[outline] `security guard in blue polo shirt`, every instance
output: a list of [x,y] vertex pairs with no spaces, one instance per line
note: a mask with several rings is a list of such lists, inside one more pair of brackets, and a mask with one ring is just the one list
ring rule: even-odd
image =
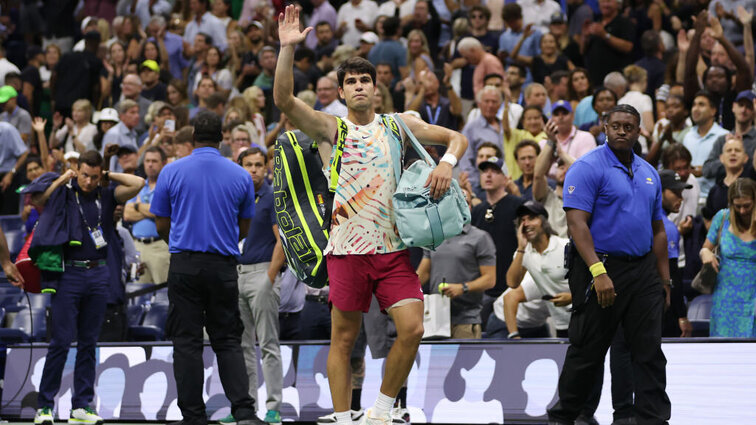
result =
[[159,175],[149,210],[156,216],[156,227],[161,237],[168,242],[171,255],[168,279],[169,312],[165,331],[174,344],[173,360],[178,402],[183,418],[182,425],[206,425],[208,420],[203,397],[204,368],[203,363],[203,326],[207,329],[218,364],[220,379],[231,405],[231,412],[240,425],[264,424],[255,415],[254,400],[249,394],[247,375],[241,346],[242,324],[239,311],[236,260],[240,235],[246,235],[254,212],[255,198],[252,178],[244,169],[222,157],[218,149],[222,136],[220,118],[212,112],[202,111],[194,119],[194,150],[190,156],[166,166]]
[[605,124],[607,143],[584,155],[570,167],[565,180],[564,205],[573,246],[569,261],[569,282],[574,309],[569,328],[570,345],[559,382],[559,401],[549,412],[550,424],[572,424],[587,400],[617,329],[621,325],[632,356],[634,368],[635,418],[638,424],[666,424],[670,416],[671,405],[666,392],[666,360],[661,348],[662,314],[669,301],[669,276],[666,235],[663,222],[662,194],[659,176],[655,169],[631,150],[640,133],[640,115],[632,106],[622,104],[609,111]]

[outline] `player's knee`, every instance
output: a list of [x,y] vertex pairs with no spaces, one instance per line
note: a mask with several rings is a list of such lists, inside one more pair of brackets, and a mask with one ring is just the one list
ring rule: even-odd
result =
[[401,329],[397,329],[397,338],[401,340],[405,344],[419,344],[422,338],[424,331],[423,323],[421,321],[408,326],[406,326]]

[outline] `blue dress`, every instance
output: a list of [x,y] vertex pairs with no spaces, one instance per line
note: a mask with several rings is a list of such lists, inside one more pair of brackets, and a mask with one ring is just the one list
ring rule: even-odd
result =
[[710,335],[718,337],[732,337],[751,338],[756,337],[756,323],[754,315],[756,296],[756,241],[744,242],[729,231],[730,221],[729,209],[723,209],[716,213],[706,239],[716,244],[717,232],[724,221],[724,227],[721,233],[719,271],[717,278],[717,285],[714,291],[710,325]]

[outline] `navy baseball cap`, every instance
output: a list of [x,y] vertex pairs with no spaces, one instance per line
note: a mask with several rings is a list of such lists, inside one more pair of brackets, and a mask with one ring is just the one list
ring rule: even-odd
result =
[[735,99],[735,102],[738,102],[742,100],[746,100],[750,103],[753,103],[754,99],[756,99],[756,94],[751,90],[745,90],[740,92],[739,92]]
[[505,172],[506,167],[503,159],[495,156],[489,158],[478,165],[478,170],[483,171],[489,168],[494,168],[501,172]]
[[516,216],[520,217],[531,214],[536,216],[541,215],[548,218],[548,213],[544,206],[536,201],[528,200],[517,208],[516,212]]
[[569,101],[562,100],[558,100],[552,104],[551,110],[552,114],[559,109],[561,109],[565,110],[569,113],[573,113],[573,110]]
[[679,175],[674,170],[665,169],[659,172],[661,183],[662,189],[667,189],[675,191],[679,191],[692,188],[693,186],[683,181]]

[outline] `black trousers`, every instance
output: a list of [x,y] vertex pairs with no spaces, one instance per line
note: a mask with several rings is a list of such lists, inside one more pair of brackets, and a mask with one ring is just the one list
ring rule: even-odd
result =
[[549,412],[550,420],[557,423],[572,424],[586,403],[596,383],[596,376],[615,337],[617,329],[621,325],[632,359],[635,397],[634,414],[639,425],[654,424],[666,424],[670,416],[671,406],[666,391],[666,359],[661,349],[661,333],[664,304],[664,291],[656,267],[656,258],[652,253],[635,260],[625,260],[611,257],[606,260],[605,267],[614,284],[617,295],[614,306],[604,309],[599,306],[595,291],[590,289],[592,278],[587,266],[578,254],[573,256],[569,280],[575,311],[572,316],[569,329],[570,343],[559,382],[559,401]]
[[204,378],[203,349],[203,325],[207,330],[212,348],[216,355],[220,379],[227,397],[231,403],[231,412],[238,421],[255,417],[254,400],[249,395],[247,373],[241,347],[242,324],[238,307],[238,288],[236,262],[233,258],[205,253],[186,252],[171,255],[168,282],[169,311],[166,326],[167,335],[173,342],[174,349],[173,358],[174,372],[177,388],[178,404],[185,423],[193,425],[205,425],[208,421],[202,394]]
[[127,340],[128,328],[128,320],[126,314],[126,306],[122,303],[116,304],[108,304],[100,334],[98,340],[100,342],[121,342]]
[[287,313],[279,313],[279,326],[280,332],[279,337],[280,341],[295,340],[300,340],[300,312],[289,312]]

